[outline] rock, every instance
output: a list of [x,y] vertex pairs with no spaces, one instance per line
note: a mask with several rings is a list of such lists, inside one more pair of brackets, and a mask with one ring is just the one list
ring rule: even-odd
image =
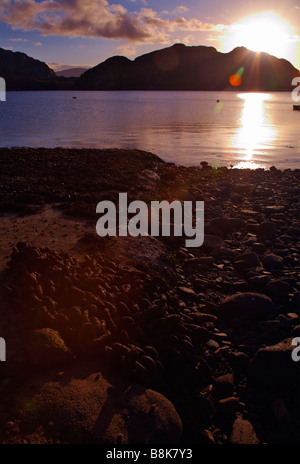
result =
[[258,294],[256,293],[247,292],[243,293],[239,293],[231,296],[222,301],[219,307],[219,314],[222,319],[236,319],[234,318],[249,320],[258,320],[263,319],[266,315],[273,314],[274,311],[274,307],[271,299],[265,295]]
[[230,363],[234,370],[238,371],[242,371],[246,369],[248,366],[250,362],[250,357],[246,354],[242,352],[231,352],[229,355],[229,359]]
[[217,350],[219,347],[220,346],[218,342],[212,339],[209,339],[206,343],[207,346],[212,349]]
[[49,328],[42,328],[34,331],[30,336],[28,342],[28,359],[31,364],[42,367],[50,366],[63,365],[70,362],[73,358],[73,355],[71,349],[65,345],[58,332]]
[[234,423],[230,440],[231,444],[249,444],[247,445],[259,444],[260,442],[255,432],[253,425],[247,420],[241,418],[237,418]]
[[265,269],[270,270],[281,269],[283,266],[283,259],[281,256],[271,253],[266,255],[265,255],[262,261],[263,265]]
[[233,374],[229,373],[218,377],[214,380],[213,387],[212,391],[215,396],[219,398],[225,398],[231,396],[234,390],[234,378]]
[[299,367],[296,362],[293,361],[291,355],[293,349],[295,348],[292,344],[292,338],[289,338],[274,345],[259,349],[251,361],[248,370],[249,378],[258,383],[265,386],[277,388],[278,387],[288,388],[294,383],[299,381]]
[[275,223],[271,222],[263,222],[258,226],[257,233],[258,237],[263,238],[272,238],[275,236],[277,231],[277,227]]
[[248,283],[254,287],[259,288],[263,288],[269,283],[271,279],[269,276],[265,275],[257,275],[259,276],[254,276],[248,279]]
[[192,298],[190,297],[194,298],[196,295],[195,291],[193,289],[186,287],[181,286],[177,288],[179,289],[177,290],[181,293],[179,294]]
[[266,206],[265,208],[265,212],[268,214],[275,214],[284,212],[286,208],[284,205],[272,205],[270,206]]
[[221,247],[225,247],[225,245],[223,241],[220,237],[213,235],[209,235],[205,234],[203,246],[202,244],[201,249],[205,252],[210,252],[217,249]]
[[236,218],[232,218],[220,217],[218,218],[214,218],[210,220],[208,226],[221,230],[224,233],[229,233],[233,231],[234,230],[239,230],[246,227],[246,222],[242,219]]
[[147,170],[142,171],[142,175],[143,175],[149,179],[150,181],[154,182],[158,182],[160,180],[160,176],[154,171],[149,169],[145,169]]
[[287,314],[287,316],[292,325],[296,325],[299,321],[299,314],[293,313],[291,312]]
[[294,327],[292,331],[292,335],[295,337],[300,337],[300,325],[298,325]]
[[253,242],[255,243],[251,243],[250,246],[252,250],[253,251],[259,254],[261,254],[265,252],[266,250],[266,246],[264,244],[257,242]]
[[239,408],[239,399],[235,397],[226,397],[228,398],[223,398],[219,400],[218,404],[218,408],[220,413],[226,415],[232,415],[236,413],[236,412]]
[[[99,373],[93,373],[83,377],[85,368],[81,366],[81,370],[65,372],[64,379],[41,381],[37,387],[38,392],[33,395],[30,391],[23,391],[19,399],[19,407],[23,408],[25,396],[27,403],[34,405],[34,410],[26,409],[23,412],[26,422],[38,427],[42,426],[46,427],[50,422],[54,424],[55,429],[61,441],[73,444],[91,443],[98,444],[128,444],[140,443],[144,444],[171,443],[178,443],[182,430],[182,423],[172,403],[160,393],[138,385],[129,385],[113,386]],[[51,376],[55,379],[53,372]]]
[[274,303],[281,302],[287,300],[289,296],[289,294],[292,290],[291,286],[286,282],[282,280],[273,280],[266,285],[265,290],[266,294],[271,298]]
[[250,252],[240,255],[234,262],[234,266],[239,269],[243,269],[252,268],[258,267],[260,265],[260,261],[258,255],[254,252]]

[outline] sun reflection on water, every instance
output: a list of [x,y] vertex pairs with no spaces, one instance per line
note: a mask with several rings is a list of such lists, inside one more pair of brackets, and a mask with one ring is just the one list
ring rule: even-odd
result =
[[272,99],[271,94],[259,93],[246,93],[244,94],[238,94],[238,98],[244,100],[244,103],[240,120],[240,127],[234,135],[232,139],[232,146],[237,149],[242,151],[243,155],[243,158],[239,164],[240,167],[247,167],[251,168],[262,167],[257,163],[252,161],[253,155],[258,154],[263,152],[267,145],[271,143],[274,139],[276,134],[275,128],[272,126],[265,110],[265,102]]

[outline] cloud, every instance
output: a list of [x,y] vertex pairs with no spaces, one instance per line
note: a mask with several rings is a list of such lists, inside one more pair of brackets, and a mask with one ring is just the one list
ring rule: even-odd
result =
[[[170,41],[170,34],[175,31],[221,31],[226,26],[206,23],[194,18],[188,20],[182,16],[166,18],[150,8],[143,8],[139,11],[129,12],[120,4],[110,5],[107,0],[44,0],[40,1],[32,0],[0,0],[0,20],[11,26],[14,30],[37,30],[43,35],[58,35],[70,37],[95,37],[111,39],[120,39],[136,43],[154,43],[159,41],[166,42]],[[181,6],[177,8],[177,14],[182,14],[186,11],[185,7]]]
[[90,64],[68,64],[60,62],[48,62],[47,65],[56,72],[58,72],[66,69],[75,68],[89,68],[93,66]]
[[190,10],[185,6],[183,5],[179,5],[181,6],[177,6],[174,10],[174,13],[184,13]]
[[116,48],[116,52],[127,57],[133,57],[137,55],[137,47],[135,44],[127,42],[123,42],[117,47]]
[[35,42],[35,44],[33,45],[38,46],[42,46],[42,43],[40,42]]
[[28,42],[28,39],[22,38],[10,38],[9,41],[14,42]]

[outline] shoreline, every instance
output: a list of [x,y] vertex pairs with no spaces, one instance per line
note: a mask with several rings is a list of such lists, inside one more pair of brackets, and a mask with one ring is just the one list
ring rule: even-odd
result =
[[[6,400],[1,406],[0,443],[197,444],[219,444],[298,443],[300,439],[299,363],[291,361],[292,339],[300,336],[299,305],[299,169],[246,170],[210,167],[205,161],[201,166],[186,167],[165,162],[153,153],[123,149],[1,148],[0,255],[0,334],[7,342],[7,361],[0,363],[0,394]],[[183,237],[97,237],[96,232],[96,206],[102,199],[117,202],[119,192],[127,192],[129,200],[205,201],[205,237],[203,246],[185,249]]]

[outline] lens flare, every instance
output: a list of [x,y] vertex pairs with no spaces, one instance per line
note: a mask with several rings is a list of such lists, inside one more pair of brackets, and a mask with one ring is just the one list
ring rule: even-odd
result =
[[234,87],[238,87],[241,85],[242,81],[242,76],[244,71],[244,67],[241,67],[237,72],[233,74],[229,77],[229,81],[230,85]]

